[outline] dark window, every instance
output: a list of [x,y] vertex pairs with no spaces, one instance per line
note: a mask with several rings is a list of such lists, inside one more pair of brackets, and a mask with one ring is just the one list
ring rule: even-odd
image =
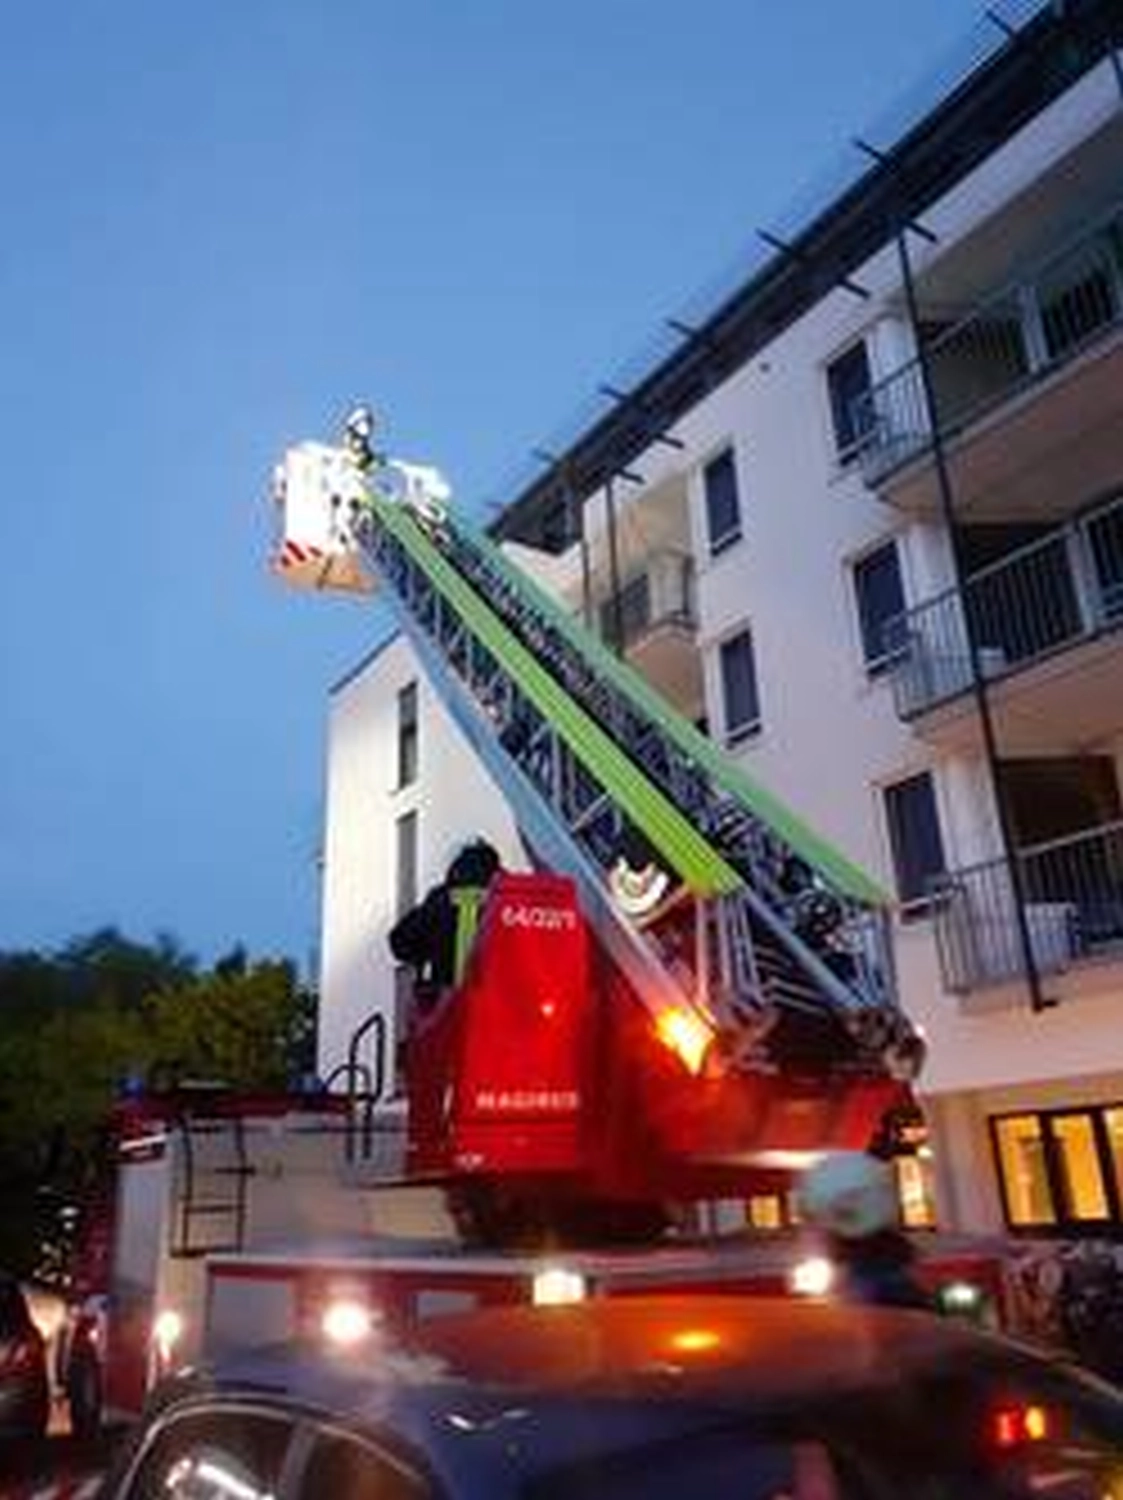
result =
[[899,657],[904,646],[904,614],[905,604],[896,542],[891,541],[856,562],[853,567],[853,576],[861,633],[863,657],[871,676],[883,671]]
[[822,1496],[829,1500],[851,1500],[856,1492],[842,1481],[834,1459],[824,1444],[814,1440],[785,1443],[734,1431],[725,1434],[697,1436],[690,1441],[657,1441],[575,1463],[532,1480],[523,1491],[526,1500],[681,1500],[697,1496],[736,1496],[738,1500],[776,1500],[788,1496]]
[[760,728],[760,711],[752,636],[750,631],[745,630],[723,642],[720,648],[720,667],[723,702],[723,718],[726,742],[734,744]]
[[418,776],[418,688],[416,683],[412,683],[398,692],[398,787],[405,787],[413,783]]
[[396,915],[400,917],[417,905],[418,894],[417,883],[418,859],[418,816],[416,812],[409,812],[398,818],[396,824]]
[[704,471],[704,478],[708,541],[711,556],[715,556],[738,540],[741,535],[740,505],[734,451],[729,448],[707,464]]
[[871,428],[873,412],[869,399],[871,376],[866,345],[862,341],[828,364],[826,371],[836,449],[839,458],[845,463],[855,457],[862,439]]
[[898,893],[903,904],[915,904],[928,899],[930,879],[945,872],[944,854],[933,782],[930,774],[926,772],[885,788],[884,800]]
[[218,1497],[238,1496],[240,1500],[262,1500],[275,1494],[291,1436],[291,1424],[279,1417],[241,1409],[220,1407],[174,1419],[158,1432],[145,1454],[128,1492],[129,1500],[214,1500]]
[[301,1477],[298,1492],[300,1500],[364,1500],[424,1500],[431,1492],[430,1486],[420,1477],[389,1457],[375,1451],[366,1445],[340,1436],[325,1436],[315,1444]]

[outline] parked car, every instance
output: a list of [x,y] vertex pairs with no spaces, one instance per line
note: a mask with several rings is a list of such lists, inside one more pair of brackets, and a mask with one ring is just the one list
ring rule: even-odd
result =
[[16,1438],[37,1438],[45,1434],[50,1414],[50,1395],[45,1342],[31,1315],[28,1303],[18,1281],[0,1273],[0,1441]]
[[340,1348],[293,1348],[245,1356],[178,1380],[160,1393],[102,1493],[110,1500],[512,1500],[911,1500],[1112,1500],[1123,1495],[1123,1395],[1060,1361],[922,1313],[765,1299],[664,1297],[592,1301],[572,1306],[499,1308],[431,1318],[413,1344],[396,1344],[357,1309],[324,1321]]

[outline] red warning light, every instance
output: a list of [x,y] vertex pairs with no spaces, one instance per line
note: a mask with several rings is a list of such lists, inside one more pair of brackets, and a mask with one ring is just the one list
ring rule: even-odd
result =
[[1032,1404],[1002,1408],[994,1413],[992,1432],[995,1445],[1000,1448],[1010,1448],[1030,1443],[1043,1441],[1049,1437],[1051,1425],[1048,1413],[1044,1407]]

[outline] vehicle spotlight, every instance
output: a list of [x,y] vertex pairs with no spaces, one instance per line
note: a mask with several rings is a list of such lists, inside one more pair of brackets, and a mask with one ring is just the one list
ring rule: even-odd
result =
[[153,1321],[152,1330],[152,1340],[162,1365],[170,1364],[176,1347],[182,1339],[185,1329],[185,1321],[183,1316],[178,1310],[168,1307],[158,1312]]
[[557,1306],[577,1303],[585,1300],[587,1293],[586,1281],[583,1275],[565,1268],[556,1266],[543,1268],[534,1275],[532,1286],[532,1302],[538,1306]]
[[808,1297],[825,1297],[831,1292],[835,1279],[835,1267],[829,1259],[821,1256],[812,1256],[799,1261],[792,1269],[789,1278],[789,1284],[793,1294]]
[[369,1339],[374,1330],[375,1320],[372,1310],[367,1304],[352,1298],[339,1298],[329,1303],[323,1313],[321,1320],[321,1331],[326,1341],[339,1348],[353,1348]]

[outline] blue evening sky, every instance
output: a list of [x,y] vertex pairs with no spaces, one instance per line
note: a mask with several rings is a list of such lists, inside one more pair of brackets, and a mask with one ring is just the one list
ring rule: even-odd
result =
[[50,946],[109,922],[141,940],[168,930],[206,960],[234,942],[306,960],[316,937],[326,689],[370,647],[381,621],[368,602],[290,596],[267,574],[269,470],[286,442],[330,433],[347,404],[365,395],[389,416],[391,450],[441,463],[466,501],[503,497],[533,446],[549,439],[702,285],[748,261],[756,227],[787,223],[789,208],[911,89],[955,58],[965,37],[995,37],[974,0],[563,0],[196,0],[184,6],[141,0],[8,6],[0,65],[0,464],[5,522],[0,597],[0,947]]

